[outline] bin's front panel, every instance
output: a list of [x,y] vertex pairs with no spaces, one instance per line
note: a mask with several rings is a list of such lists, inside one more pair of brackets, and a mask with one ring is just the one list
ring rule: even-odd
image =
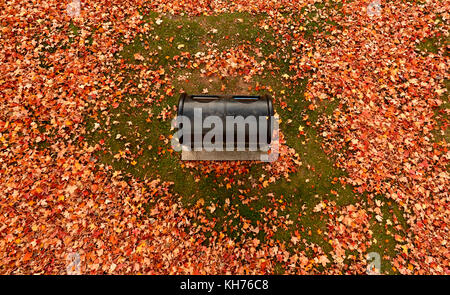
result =
[[[232,96],[196,95],[185,95],[180,97],[180,104],[179,114],[188,117],[191,123],[190,134],[183,134],[183,143],[187,145],[186,137],[190,136],[191,147],[195,146],[201,146],[203,139],[208,132],[214,128],[216,128],[215,124],[211,124],[211,127],[204,127],[205,120],[209,120],[209,123],[219,120],[223,128],[223,134],[222,139],[216,138],[214,139],[225,147],[227,140],[232,140],[235,146],[239,144],[246,146],[262,143],[270,143],[270,136],[272,128],[270,118],[271,114],[269,96],[240,96],[236,95]],[[260,130],[264,130],[264,136],[260,135]],[[206,119],[212,115],[216,118],[210,119]],[[227,120],[232,122],[227,124]],[[265,125],[260,127],[260,123]],[[260,117],[264,119],[260,121]],[[244,126],[242,123],[244,119]]]

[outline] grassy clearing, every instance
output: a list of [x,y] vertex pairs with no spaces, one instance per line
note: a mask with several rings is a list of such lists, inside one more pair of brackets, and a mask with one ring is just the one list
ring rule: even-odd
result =
[[[449,98],[448,94],[450,90],[450,80],[444,79],[444,83],[446,91],[441,97],[442,103],[435,111],[436,120],[438,123],[438,130],[433,130],[432,132],[435,142],[442,142],[444,141],[448,143],[450,140],[450,135],[447,127],[449,121],[448,110],[450,105]],[[417,50],[421,52],[421,54],[427,55],[431,53],[436,55],[441,49],[444,55],[449,56],[448,48],[450,43],[450,37],[446,37],[442,35],[440,36],[436,36],[422,40],[417,46]],[[435,25],[439,27],[444,27],[446,23],[442,17],[438,17],[435,22]]]
[[[289,72],[289,64],[282,59],[275,59],[278,70],[253,77],[249,82],[244,82],[239,76],[221,80],[217,76],[205,77],[200,73],[201,68],[191,71],[174,68],[173,57],[187,51],[194,54],[211,46],[221,51],[242,44],[249,44],[260,49],[264,56],[279,52],[276,45],[277,36],[272,35],[269,30],[263,31],[258,26],[265,16],[253,16],[243,13],[235,13],[216,16],[180,17],[159,16],[154,14],[144,16],[149,24],[163,21],[147,34],[138,36],[133,43],[126,45],[118,57],[132,64],[145,63],[153,68],[164,68],[177,92],[182,89],[189,93],[200,93],[207,87],[210,93],[245,93],[264,94],[269,87],[279,97],[283,92],[288,107],[283,108],[275,101],[275,107],[282,120],[280,127],[289,146],[294,148],[301,158],[303,165],[287,179],[281,179],[265,188],[253,189],[264,172],[262,163],[253,164],[241,163],[249,171],[236,175],[204,175],[200,172],[186,168],[177,153],[170,152],[170,119],[163,120],[158,117],[162,110],[170,108],[177,104],[178,95],[166,95],[162,101],[149,104],[142,95],[130,95],[117,106],[103,113],[94,114],[87,118],[88,141],[94,144],[104,140],[105,151],[98,154],[101,162],[109,165],[124,175],[139,178],[157,178],[173,182],[173,191],[181,196],[184,207],[190,207],[199,204],[204,207],[207,219],[216,220],[215,230],[239,240],[245,238],[259,238],[262,244],[270,238],[286,245],[288,249],[293,246],[289,242],[295,231],[300,231],[307,241],[320,245],[327,254],[333,248],[323,236],[329,216],[312,210],[321,201],[335,202],[337,207],[363,201],[365,196],[355,194],[351,187],[341,185],[336,179],[343,175],[342,171],[333,166],[333,161],[322,150],[316,129],[312,127],[321,113],[332,113],[338,102],[330,102],[313,111],[308,109],[309,102],[305,100],[303,95],[306,85],[306,79],[297,85],[282,83],[280,76]],[[372,225],[375,238],[379,241],[373,250],[390,257],[394,255],[396,242],[393,238],[394,229],[379,224],[373,220]],[[264,224],[277,227],[273,237],[267,237],[263,230],[258,233],[244,233],[240,230],[246,223],[256,226]],[[392,219],[393,213],[401,220],[403,215],[396,206],[386,202],[385,219]],[[315,31],[322,29],[323,23],[307,23],[305,34],[312,38]],[[276,208],[278,212],[277,220],[269,220],[264,212],[268,208]],[[129,79],[139,82],[139,78],[130,71]],[[255,91],[256,85],[266,85],[266,89]],[[134,59],[137,52],[144,57],[143,61]],[[206,208],[214,204],[217,209],[212,213]],[[300,243],[295,246],[310,251],[305,244]],[[299,135],[299,126],[304,127],[304,135]],[[235,183],[227,188],[231,178]],[[278,272],[283,273],[282,267],[278,266]],[[176,79],[188,75],[187,79]],[[393,272],[389,266],[385,271]]]

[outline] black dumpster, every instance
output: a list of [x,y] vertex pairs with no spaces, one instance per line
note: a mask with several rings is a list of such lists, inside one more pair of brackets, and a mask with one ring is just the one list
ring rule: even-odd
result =
[[[273,120],[274,113],[272,99],[269,95],[256,96],[242,95],[195,95],[181,94],[178,106],[178,117],[188,121],[180,121],[179,128],[181,128],[179,135],[179,139],[180,143],[191,148],[202,147],[206,148],[209,146],[205,143],[212,142],[216,148],[221,146],[227,149],[234,148],[238,150],[242,150],[242,148],[253,150],[267,150],[272,140]],[[215,132],[211,132],[214,128],[218,128]],[[216,134],[211,138],[211,133]]]

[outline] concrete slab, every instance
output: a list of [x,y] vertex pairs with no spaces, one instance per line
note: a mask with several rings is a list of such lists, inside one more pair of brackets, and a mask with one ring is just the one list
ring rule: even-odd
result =
[[268,153],[259,151],[214,151],[210,152],[204,151],[182,151],[181,160],[192,161],[260,161],[267,158]]

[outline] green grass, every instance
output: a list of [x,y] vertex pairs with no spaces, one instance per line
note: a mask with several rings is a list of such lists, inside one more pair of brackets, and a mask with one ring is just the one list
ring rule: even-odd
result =
[[[444,85],[447,91],[441,96],[442,104],[435,109],[435,116],[437,123],[437,129],[433,130],[432,132],[435,142],[450,142],[450,135],[448,130],[448,126],[449,120],[448,111],[450,104],[448,94],[450,90],[450,80],[444,78]],[[448,57],[448,49],[450,38],[443,36],[434,36],[423,40],[417,45],[417,49],[423,54],[431,54],[429,53],[437,54],[441,49],[444,55]],[[435,25],[439,27],[444,26],[445,22],[442,17],[438,17],[435,22]]]
[[[125,44],[121,53],[116,56],[129,64],[144,64],[154,69],[163,68],[176,93],[182,90],[192,93],[200,93],[206,87],[210,93],[267,93],[267,88],[254,91],[256,85],[269,86],[278,97],[283,94],[287,107],[283,108],[275,101],[275,109],[282,119],[280,127],[289,146],[294,148],[300,156],[302,163],[297,172],[289,174],[289,179],[282,178],[265,188],[253,189],[251,184],[257,184],[262,174],[267,174],[263,169],[264,163],[241,163],[248,166],[249,172],[231,176],[236,183],[227,188],[227,175],[217,176],[213,174],[205,175],[198,171],[186,168],[177,153],[171,153],[169,136],[175,132],[170,129],[170,118],[165,120],[156,118],[162,110],[177,104],[178,95],[165,95],[161,101],[146,102],[144,94],[126,94],[119,104],[105,112],[93,113],[86,117],[87,139],[92,145],[104,140],[103,151],[98,153],[100,162],[110,165],[126,177],[135,177],[139,179],[156,178],[173,182],[172,191],[181,196],[183,206],[191,208],[203,203],[206,219],[215,221],[214,231],[222,232],[238,241],[247,238],[259,238],[262,244],[270,241],[285,245],[292,252],[296,248],[310,251],[302,241],[294,247],[289,242],[295,231],[299,231],[306,240],[320,245],[327,254],[332,248],[323,235],[329,218],[327,214],[313,212],[313,208],[322,201],[334,202],[340,207],[364,201],[365,197],[354,193],[351,187],[342,185],[336,180],[344,174],[321,149],[321,141],[314,124],[321,114],[330,114],[337,105],[338,101],[323,102],[317,109],[309,110],[304,95],[307,79],[293,85],[282,82],[281,75],[289,72],[289,64],[281,58],[277,58],[273,61],[279,70],[267,71],[245,83],[239,76],[222,79],[216,76],[207,77],[201,76],[200,69],[190,70],[176,68],[173,58],[183,52],[197,53],[211,47],[221,51],[243,44],[248,44],[260,49],[264,56],[276,52],[279,57],[287,53],[277,45],[280,37],[272,34],[270,30],[261,30],[258,25],[264,22],[265,15],[256,16],[240,13],[196,17],[162,16],[153,13],[145,16],[145,20],[153,28],[145,35],[139,35],[131,44]],[[394,256],[396,242],[377,221],[372,221],[374,236],[379,241],[388,241],[377,244],[376,250],[390,257]],[[277,229],[271,238],[261,229],[258,234],[241,230],[246,222],[256,227],[264,224]],[[311,38],[324,29],[325,23],[309,23],[304,34]],[[127,77],[122,86],[131,81],[138,82],[140,78],[131,70],[122,70]],[[402,220],[402,212],[394,205],[393,209],[386,208],[386,216],[396,215]],[[267,209],[276,209],[278,213],[275,219],[266,217]],[[277,263],[276,272],[283,273],[283,265]],[[187,81],[178,81],[177,77],[188,75]],[[144,57],[143,61],[134,59],[137,53]],[[300,125],[304,127],[304,135],[300,135],[298,129]],[[214,204],[216,208],[213,213],[206,208]],[[315,13],[305,11],[312,19]],[[149,208],[158,200],[150,200]],[[163,95],[163,88],[154,90]],[[156,24],[157,19],[163,20],[160,24]],[[195,220],[200,226],[202,220]]]
[[[427,38],[417,45],[417,48],[421,51],[426,52],[430,52],[436,54],[440,48],[441,48],[445,49],[449,44],[449,38],[441,37],[434,37],[430,38]],[[448,54],[447,50],[445,54]]]

